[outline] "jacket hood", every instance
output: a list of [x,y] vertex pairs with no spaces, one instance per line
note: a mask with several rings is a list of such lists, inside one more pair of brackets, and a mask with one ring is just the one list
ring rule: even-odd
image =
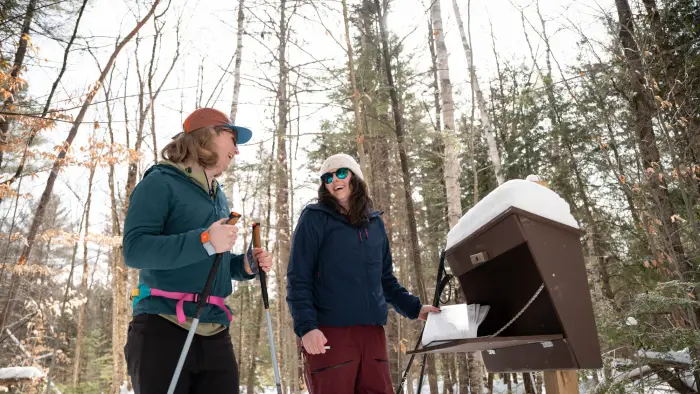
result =
[[180,177],[184,179],[188,179],[188,176],[182,171],[178,168],[168,164],[160,163],[152,166],[147,169],[144,173],[143,178],[157,171],[166,174],[173,176]]

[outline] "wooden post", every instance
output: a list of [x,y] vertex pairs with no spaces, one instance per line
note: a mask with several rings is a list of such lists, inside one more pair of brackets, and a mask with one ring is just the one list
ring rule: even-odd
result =
[[567,370],[565,371],[546,371],[543,373],[544,377],[544,383],[547,394],[579,394],[578,379],[576,370]]

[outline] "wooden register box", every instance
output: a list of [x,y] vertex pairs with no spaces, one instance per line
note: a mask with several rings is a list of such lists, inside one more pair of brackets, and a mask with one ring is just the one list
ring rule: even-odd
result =
[[[433,353],[481,351],[486,368],[491,372],[514,372],[577,369],[597,369],[603,367],[580,239],[583,231],[516,208],[511,207],[447,250],[446,259],[455,277],[459,280],[468,304],[490,305],[488,316],[478,328],[478,338],[459,340],[422,348],[410,353]],[[499,335],[491,337],[525,307],[544,282],[544,289],[514,322]]]

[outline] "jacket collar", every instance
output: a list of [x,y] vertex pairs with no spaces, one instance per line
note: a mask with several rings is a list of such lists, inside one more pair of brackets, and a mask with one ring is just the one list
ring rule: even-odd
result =
[[[309,209],[323,212],[341,221],[348,223],[347,218],[339,212],[321,203],[316,203],[312,204],[306,205],[306,209]],[[368,214],[368,218],[370,219],[376,218],[383,214],[383,211],[378,210],[374,210]]]

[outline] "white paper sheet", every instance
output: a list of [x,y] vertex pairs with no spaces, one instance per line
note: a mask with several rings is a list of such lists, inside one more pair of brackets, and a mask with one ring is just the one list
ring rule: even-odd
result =
[[489,306],[476,304],[458,304],[441,306],[441,312],[429,314],[421,341],[423,346],[434,345],[447,341],[451,341],[476,337],[478,328],[485,318],[489,310]]

